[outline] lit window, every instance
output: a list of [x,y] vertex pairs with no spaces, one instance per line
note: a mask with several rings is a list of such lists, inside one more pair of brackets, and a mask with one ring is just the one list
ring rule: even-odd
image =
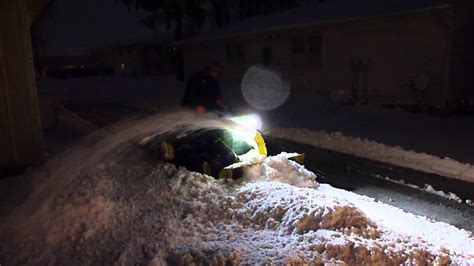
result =
[[121,65],[121,69],[122,71],[125,70],[125,64],[122,63]]

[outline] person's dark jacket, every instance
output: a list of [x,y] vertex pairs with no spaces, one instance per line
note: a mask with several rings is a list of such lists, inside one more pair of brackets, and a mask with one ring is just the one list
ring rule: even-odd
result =
[[200,105],[204,107],[208,110],[212,110],[216,109],[220,107],[221,95],[221,89],[216,79],[212,76],[206,73],[198,73],[190,78],[187,83],[186,88],[185,94],[182,101],[182,105],[191,107],[195,107]]

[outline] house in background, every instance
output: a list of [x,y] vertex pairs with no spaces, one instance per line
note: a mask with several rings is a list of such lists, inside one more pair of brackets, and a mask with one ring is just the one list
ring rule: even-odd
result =
[[171,45],[165,42],[139,42],[137,43],[133,43],[115,46],[110,48],[105,52],[108,64],[109,64],[113,67],[115,75],[122,76],[145,76],[168,75],[173,75],[176,71],[177,67],[175,53],[175,48]]
[[40,75],[41,77],[58,78],[83,77],[99,75],[109,75],[113,74],[113,68],[107,63],[103,53],[86,53],[88,54],[74,55],[50,56],[41,56],[35,62],[37,70],[39,68],[37,75]]
[[321,3],[315,6],[295,9],[267,16],[248,19],[180,43],[184,54],[186,77],[212,61],[218,61],[224,64],[222,83],[231,86],[238,86],[246,69],[253,65],[263,65],[280,73],[291,85],[294,93],[312,90],[328,95],[336,102],[422,106],[445,108],[474,99],[473,70],[474,63],[473,42],[472,1],[426,0],[401,1],[397,0],[382,1],[378,0],[335,0]]
[[176,48],[165,42],[140,42],[113,46],[97,49],[93,52],[88,52],[79,54],[55,56],[43,56],[38,59],[36,63],[42,77],[58,78],[81,77],[100,75],[112,75],[126,77],[174,75],[177,67],[175,54]]

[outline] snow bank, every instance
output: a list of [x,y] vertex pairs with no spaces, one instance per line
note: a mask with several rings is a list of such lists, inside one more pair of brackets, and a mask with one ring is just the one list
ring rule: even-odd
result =
[[[375,177],[379,178],[395,183],[410,187],[416,189],[420,190],[440,196],[445,198],[451,200],[455,201],[459,203],[462,203],[463,201],[459,196],[452,192],[445,192],[441,190],[437,190],[432,187],[432,186],[428,184],[424,184],[424,187],[422,188],[416,185],[408,183],[406,183],[403,179],[399,180],[395,180],[388,177],[383,177],[379,175],[375,175]],[[465,203],[469,205],[473,205],[471,199],[467,199],[466,198]]]
[[306,187],[315,188],[319,185],[315,180],[317,175],[307,170],[302,166],[295,162],[286,158],[296,156],[299,154],[293,153],[281,153],[281,154],[271,157],[266,158],[263,164],[259,164],[246,169],[243,177],[245,182],[269,181],[275,181],[284,182],[299,187]]
[[[32,265],[59,264],[69,265],[112,264],[171,265],[206,264],[216,265],[235,264],[290,263],[321,264],[439,264],[474,265],[474,238],[471,233],[447,224],[436,222],[404,212],[399,209],[353,193],[315,182],[316,176],[302,166],[286,158],[286,154],[266,158],[262,165],[256,165],[246,173],[244,180],[219,180],[166,163],[158,162],[136,146],[125,147],[121,137],[117,147],[109,135],[95,143],[87,143],[87,157],[82,157],[81,167],[75,168],[73,163],[79,164],[76,156],[71,164],[63,165],[59,172],[38,171],[30,174],[43,175],[42,181],[46,186],[14,212],[0,221],[0,265]],[[136,128],[126,127],[137,136]]]
[[345,136],[339,132],[329,133],[322,131],[317,131],[303,130],[288,128],[275,128],[270,130],[270,135],[276,137],[302,143],[357,156],[413,169],[470,182],[474,182],[474,166],[470,164],[465,164],[446,157],[442,158],[423,153],[419,153],[405,150],[400,147],[392,147],[379,143],[365,139],[356,138]]
[[[435,223],[423,218],[406,213],[398,209],[352,193],[333,188],[328,185],[321,185],[317,190],[300,188],[277,182],[264,182],[246,185],[238,191],[237,198],[243,205],[238,212],[242,219],[249,218],[253,227],[266,229],[266,234],[273,235],[275,243],[284,243],[280,247],[270,248],[263,238],[250,241],[255,250],[265,246],[270,254],[287,253],[280,258],[272,258],[271,262],[284,263],[296,261],[307,263],[319,261],[328,262],[335,258],[347,263],[358,264],[421,263],[425,262],[434,263],[449,259],[453,263],[473,262],[473,249],[474,239],[466,232],[442,223]],[[456,258],[449,256],[453,253],[467,255]],[[252,246],[245,251],[250,252]],[[252,263],[256,261],[246,261]]]
[[[184,245],[174,252],[174,262],[182,264],[197,263],[207,260],[221,262],[236,262],[244,264],[269,263],[283,264],[294,263],[339,263],[343,262],[351,264],[421,264],[425,263],[445,265],[451,263],[468,265],[474,263],[474,239],[470,233],[444,223],[438,223],[405,212],[397,208],[378,202],[373,199],[326,185],[311,187],[296,187],[285,182],[293,182],[298,179],[309,181],[315,177],[301,166],[280,156],[267,158],[264,167],[272,170],[270,175],[262,175],[262,179],[229,189],[229,195],[212,202],[193,206],[191,213],[186,217],[184,226],[176,231],[176,235],[185,235],[189,229],[204,234],[196,238],[196,234],[183,241]],[[288,174],[294,178],[287,179]]]
[[6,246],[3,240],[0,258],[6,262],[30,264],[47,264],[55,261],[67,264],[114,264],[140,264],[159,265],[174,264],[185,265],[193,263],[219,265],[226,264],[291,263],[408,264],[436,263],[442,265],[453,264],[468,265],[474,263],[474,239],[470,233],[443,223],[437,223],[365,197],[324,184],[319,185],[314,181],[315,175],[282,155],[268,158],[263,164],[261,176],[247,176],[247,181],[219,180],[167,164],[150,162],[139,152],[129,152],[121,158],[109,159],[63,191],[49,210],[35,220],[37,228],[21,232],[9,242],[14,246]]

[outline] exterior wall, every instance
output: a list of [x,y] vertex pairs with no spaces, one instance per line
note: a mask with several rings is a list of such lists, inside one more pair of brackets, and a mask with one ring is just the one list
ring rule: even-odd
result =
[[114,67],[114,71],[116,75],[127,76],[162,75],[168,75],[176,73],[176,60],[175,60],[172,48],[166,45],[150,44],[138,44],[136,45],[132,45],[119,47],[115,47],[107,53],[108,60],[107,58],[108,63]]
[[177,59],[176,52],[176,48],[165,44],[166,45],[162,45],[158,46],[156,61],[155,61],[157,65],[156,70],[157,68],[157,75],[173,75],[177,73],[178,60]]
[[[307,29],[303,30],[279,31],[270,32],[263,34],[256,34],[234,38],[230,40],[217,40],[188,45],[184,46],[185,70],[185,77],[188,77],[212,62],[220,62],[223,66],[222,83],[230,85],[238,85],[247,69],[252,66],[257,65],[264,65],[263,53],[263,49],[267,48],[271,49],[271,58],[267,67],[281,74],[295,89],[312,88],[320,89],[321,65],[321,56],[312,56],[307,54],[295,55],[292,52],[292,40],[294,37],[314,35],[320,35],[320,29]],[[229,58],[226,52],[226,47],[234,47],[241,45],[243,49],[243,57],[237,57]]]
[[[184,77],[188,78],[200,70],[205,66],[215,61],[219,62],[224,63],[225,57],[225,47],[223,43],[219,42],[202,42],[202,43],[191,45],[193,46],[187,46],[183,49],[184,65]],[[225,67],[225,72],[223,73],[224,77],[230,75]]]
[[[365,102],[377,104],[424,104],[432,106],[444,106],[453,96],[450,92],[450,74],[449,67],[452,30],[452,10],[445,9],[436,11],[429,11],[401,16],[381,18],[355,22],[340,23],[280,30],[223,39],[188,44],[184,46],[185,70],[185,78],[211,62],[218,61],[224,64],[222,80],[224,84],[238,85],[246,69],[254,64],[263,64],[262,51],[266,46],[272,49],[272,57],[268,67],[280,73],[291,85],[293,91],[310,90],[329,94],[335,100],[341,102]],[[320,52],[314,53],[305,52],[296,54],[292,51],[294,39],[305,38],[318,35],[321,39]],[[226,45],[244,44],[244,57],[231,59],[226,56]]]
[[451,85],[458,101],[463,105],[474,105],[474,24],[474,1],[470,0],[457,0],[454,19],[453,35],[451,59]]
[[441,107],[445,106],[450,97],[449,92],[449,56],[451,33],[449,14],[433,13],[429,12],[424,14],[411,15],[395,18],[387,18],[376,23],[372,21],[343,25],[330,29],[325,33],[323,45],[323,66],[324,85],[331,93],[336,100],[359,100],[371,103],[384,103],[408,105],[421,104]]
[[144,74],[144,63],[141,54],[144,51],[138,46],[133,46],[131,47],[118,47],[113,49],[112,55],[112,59],[114,68],[114,72],[118,75],[123,76],[136,76]]
[[37,162],[42,156],[42,142],[41,125],[34,76],[32,53],[26,7],[24,1],[0,1],[0,173],[3,168],[12,168],[25,166]]

